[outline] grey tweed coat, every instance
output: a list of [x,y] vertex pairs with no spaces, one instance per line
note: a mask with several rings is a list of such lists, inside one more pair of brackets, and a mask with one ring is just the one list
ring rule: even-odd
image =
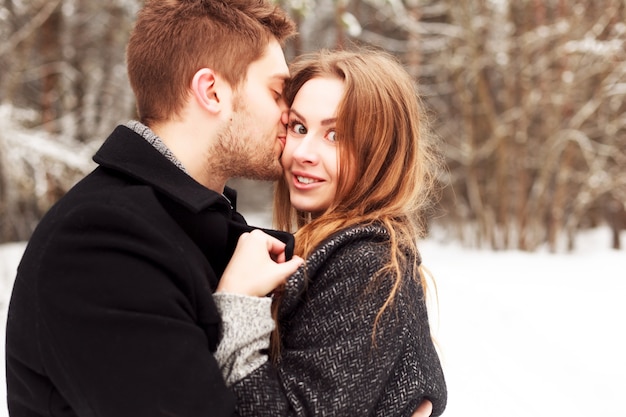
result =
[[282,346],[280,361],[276,364],[267,362],[232,387],[237,399],[238,413],[242,416],[410,416],[425,397],[433,403],[433,416],[439,416],[445,408],[447,397],[446,385],[440,362],[431,338],[423,290],[415,271],[407,270],[402,287],[398,290],[393,307],[389,308],[378,323],[375,339],[373,333],[375,317],[391,291],[391,279],[374,280],[375,275],[389,258],[388,232],[380,226],[371,225],[348,229],[337,234],[324,243],[308,258],[306,268],[301,268],[289,279],[279,312]]

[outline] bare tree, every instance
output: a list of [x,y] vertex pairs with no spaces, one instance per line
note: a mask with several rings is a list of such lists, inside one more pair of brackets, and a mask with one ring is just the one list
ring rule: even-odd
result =
[[[552,250],[571,247],[580,229],[606,221],[617,233],[626,226],[626,115],[626,0],[280,0],[298,22],[300,36],[288,45],[286,57],[321,48],[349,47],[353,43],[365,43],[397,54],[417,81],[435,132],[440,137],[448,168],[441,181],[448,184],[440,207],[447,214],[433,221],[470,245],[533,250],[545,244]],[[127,35],[141,0],[117,0],[104,3],[93,0],[0,0],[0,125],[0,240],[27,238],[41,213],[89,167],[89,156],[114,124],[133,116],[133,98],[125,75],[124,52]],[[86,159],[84,163],[61,155],[68,152]]]
[[[435,117],[435,130],[442,137],[449,170],[449,184],[442,205],[448,215],[436,221],[469,244],[488,245],[496,249],[515,248],[534,250],[546,243],[550,249],[571,248],[577,231],[606,210],[593,209],[608,200],[624,205],[625,174],[623,170],[626,145],[624,125],[625,41],[625,2],[621,0],[594,1],[552,0],[483,0],[445,1],[356,0],[343,4],[340,12],[355,15],[361,31],[346,32],[354,41],[367,43],[396,53],[419,82],[420,89]],[[318,21],[316,16],[307,15],[307,19]]]
[[[91,167],[90,158],[94,141],[100,141],[115,124],[133,117],[133,97],[126,78],[124,61],[125,43],[140,0],[127,1],[121,0],[103,3],[90,0],[35,0],[28,2],[3,0],[0,4],[0,31],[3,39],[0,43],[0,69],[6,76],[0,77],[0,210],[0,241],[26,239],[42,214],[79,178]],[[78,155],[85,159],[79,163],[74,159]]]
[[432,84],[432,92],[427,99],[439,116],[438,130],[445,142],[452,183],[446,203],[459,236],[466,241],[499,249],[513,247],[532,251],[545,243],[554,251],[564,245],[571,248],[575,234],[584,223],[593,204],[604,195],[623,195],[626,179],[623,169],[626,146],[624,123],[625,40],[624,1],[591,2],[570,2],[565,0],[516,2],[475,0],[448,3],[444,21],[457,30],[451,32],[462,36],[448,36],[445,49],[423,57],[439,70],[425,79]]

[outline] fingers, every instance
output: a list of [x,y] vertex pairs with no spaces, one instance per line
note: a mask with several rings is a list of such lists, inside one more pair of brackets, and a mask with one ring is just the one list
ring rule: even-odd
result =
[[291,260],[287,261],[283,261],[282,263],[279,263],[278,268],[282,268],[281,273],[284,276],[283,281],[284,281],[296,272],[299,267],[304,264],[304,260],[299,257],[294,255]]
[[294,257],[289,261],[285,261],[285,244],[279,240],[259,230],[255,230],[249,233],[245,233],[241,235],[234,253],[218,285],[217,291],[256,296],[264,296],[270,293],[278,286],[285,282],[288,277],[294,273],[303,262],[302,258]]
[[416,410],[412,416],[413,417],[428,417],[431,415],[432,411],[432,403],[428,400],[426,399],[422,401],[422,402]]
[[271,236],[259,230],[254,229],[251,233],[246,233],[252,238],[265,239],[267,245],[267,249],[272,259],[279,263],[285,262],[286,259],[285,254],[285,250],[286,244],[278,239]]
[[275,263],[258,276],[255,287],[258,289],[256,294],[250,294],[248,295],[264,296],[274,291],[279,286],[285,283],[289,277],[295,273],[298,268],[303,262],[301,258],[294,256],[290,261],[279,263]]
[[270,256],[275,262],[282,263],[286,261],[285,250],[286,244],[280,240],[272,236],[271,236],[260,230],[254,229],[253,231],[244,233],[240,236],[238,245],[241,244],[256,245],[248,241],[252,240],[256,240],[260,246],[261,241],[266,243],[267,251]]

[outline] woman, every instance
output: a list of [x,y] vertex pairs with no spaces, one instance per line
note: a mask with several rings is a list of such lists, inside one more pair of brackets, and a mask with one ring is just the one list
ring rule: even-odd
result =
[[[291,67],[292,78],[283,91],[290,109],[287,127],[287,136],[282,158],[284,177],[277,185],[274,216],[278,227],[292,232],[297,227],[295,253],[307,262],[273,296],[277,325],[272,338],[271,362],[262,353],[273,325],[269,315],[269,297],[261,297],[268,288],[250,290],[249,282],[258,282],[254,276],[243,277],[227,268],[215,297],[223,319],[223,338],[216,355],[226,378],[237,396],[239,415],[409,416],[425,398],[433,402],[433,415],[441,415],[446,405],[446,388],[441,366],[430,334],[425,299],[425,287],[416,240],[425,233],[421,219],[434,187],[434,158],[421,132],[419,103],[411,78],[399,63],[386,54],[372,51],[345,52],[321,52],[299,58]],[[231,264],[242,258],[245,249],[238,248]]]

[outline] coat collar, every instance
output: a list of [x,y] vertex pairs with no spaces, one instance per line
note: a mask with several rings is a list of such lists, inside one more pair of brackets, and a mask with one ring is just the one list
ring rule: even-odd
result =
[[[390,233],[381,223],[375,222],[373,223],[353,226],[337,231],[316,247],[306,260],[305,265],[300,267],[289,279],[285,285],[283,296],[281,300],[278,314],[281,319],[287,319],[291,313],[303,300],[303,295],[307,290],[310,280],[316,279],[322,270],[329,274],[329,268],[338,268],[338,263],[342,264],[342,273],[348,276],[355,271],[351,269],[350,264],[367,262],[365,258],[371,256],[369,252],[364,252],[361,245],[368,242],[389,243]],[[350,246],[349,256],[345,257],[340,256],[337,252]],[[417,265],[421,264],[421,257],[418,251],[417,256]]]
[[224,196],[203,186],[169,161],[149,143],[137,133],[125,126],[118,126],[111,134],[92,159],[102,167],[120,172],[153,187],[189,209],[191,212],[197,213],[210,206],[221,205],[236,209],[236,191],[228,187],[225,188]]
[[[153,187],[179,205],[169,204],[168,199],[163,199],[164,206],[172,216],[199,247],[205,255],[211,257],[210,262],[219,278],[231,256],[240,235],[258,228],[247,224],[244,218],[236,210],[236,190],[226,187],[224,196],[201,185],[165,157],[140,135],[125,126],[118,126],[112,133],[93,157],[94,161],[104,168],[121,173]],[[221,211],[225,227],[224,240],[217,246],[214,241],[216,234],[206,232],[202,225],[216,224],[206,220],[217,211]],[[295,238],[290,233],[261,228],[265,232],[286,243],[285,253],[287,260],[292,258]],[[178,212],[182,206],[194,214]]]

